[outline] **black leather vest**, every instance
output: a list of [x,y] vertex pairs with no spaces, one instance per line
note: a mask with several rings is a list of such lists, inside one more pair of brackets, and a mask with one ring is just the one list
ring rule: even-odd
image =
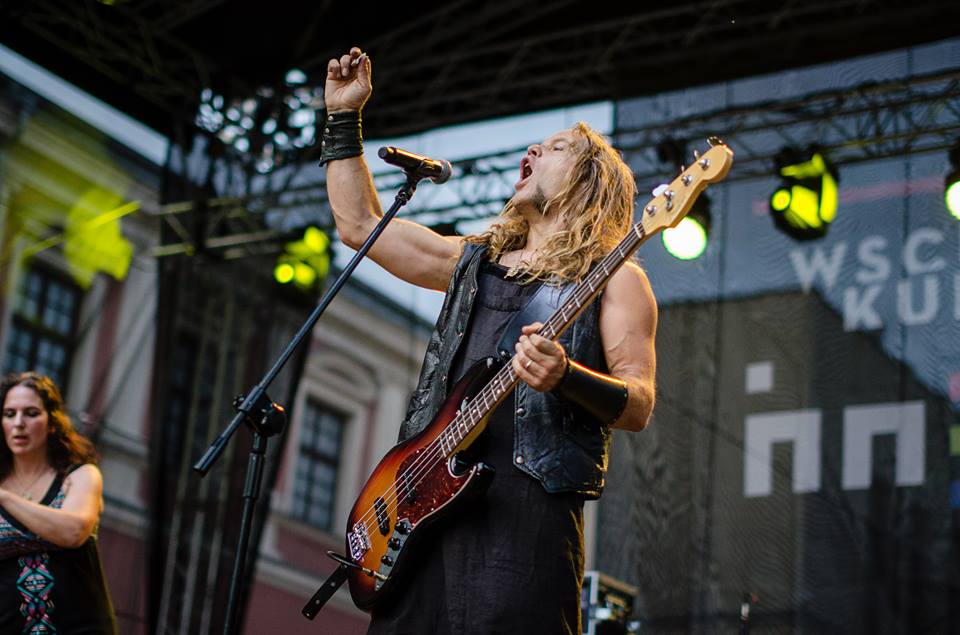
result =
[[[576,492],[587,498],[598,498],[604,486],[604,477],[608,464],[608,449],[611,433],[608,427],[592,418],[581,409],[550,394],[536,391],[521,381],[508,400],[512,399],[514,410],[514,466],[539,480],[548,492]],[[428,344],[418,384],[410,400],[407,415],[400,429],[400,441],[405,440],[424,429],[433,419],[446,398],[451,364],[462,341],[478,285],[477,272],[487,250],[484,246],[467,243],[448,286],[443,306]],[[599,335],[599,297],[589,305],[559,339],[570,358],[588,367],[605,372],[606,367]]]

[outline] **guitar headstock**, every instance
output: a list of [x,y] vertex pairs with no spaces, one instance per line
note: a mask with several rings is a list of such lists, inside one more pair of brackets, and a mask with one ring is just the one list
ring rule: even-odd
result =
[[732,166],[733,152],[716,137],[709,138],[711,148],[702,155],[695,154],[695,160],[673,181],[665,187],[661,186],[656,192],[656,196],[644,206],[640,223],[646,236],[667,228],[676,226],[690,210],[699,195],[709,184],[718,182],[726,176]]

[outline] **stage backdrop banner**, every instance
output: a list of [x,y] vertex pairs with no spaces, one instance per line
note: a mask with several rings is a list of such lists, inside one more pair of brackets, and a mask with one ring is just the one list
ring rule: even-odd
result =
[[[658,334],[658,401],[652,423],[644,433],[616,433],[606,493],[600,504],[597,569],[640,588],[635,610],[642,632],[708,633],[736,629],[744,597],[751,603],[750,628],[756,633],[960,633],[960,281],[960,222],[945,211],[943,179],[950,166],[945,151],[839,165],[838,215],[824,238],[800,243],[774,227],[767,203],[779,182],[771,163],[769,176],[731,180],[708,189],[713,219],[708,248],[699,259],[684,262],[669,256],[657,237],[639,251],[661,307]],[[634,128],[663,122],[665,136],[673,120],[741,105],[791,99],[807,94],[960,68],[960,41],[954,40],[914,49],[619,103],[616,122],[625,142]],[[789,140],[830,144],[830,127],[813,122],[792,129],[739,132],[730,137],[735,154],[738,141],[774,153]],[[651,147],[626,153],[632,166],[650,165]]]

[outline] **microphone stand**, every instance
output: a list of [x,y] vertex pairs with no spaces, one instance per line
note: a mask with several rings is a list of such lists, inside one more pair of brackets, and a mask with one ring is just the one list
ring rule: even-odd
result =
[[240,529],[228,594],[227,613],[223,631],[224,635],[232,635],[237,614],[239,589],[247,552],[255,503],[259,495],[268,437],[282,433],[286,424],[286,416],[283,407],[275,403],[267,396],[266,391],[302,341],[309,335],[320,317],[390,221],[412,197],[419,179],[414,170],[405,170],[406,181],[397,193],[394,202],[336,280],[325,293],[310,315],[263,378],[245,395],[238,396],[233,403],[237,413],[229,424],[192,468],[202,476],[206,475],[223,451],[227,443],[241,423],[245,423],[252,429],[253,445],[249,456],[243,493],[244,501]]

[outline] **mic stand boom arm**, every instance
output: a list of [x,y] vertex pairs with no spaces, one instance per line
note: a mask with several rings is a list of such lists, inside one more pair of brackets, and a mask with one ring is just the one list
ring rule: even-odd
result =
[[253,445],[248,462],[243,494],[244,501],[240,530],[228,595],[227,613],[223,631],[224,635],[232,635],[238,607],[238,595],[246,557],[254,508],[262,479],[263,463],[268,437],[283,432],[286,422],[283,408],[270,400],[266,393],[267,389],[286,364],[299,344],[309,335],[320,317],[390,221],[413,196],[419,177],[411,171],[406,171],[407,179],[398,192],[392,205],[335,281],[325,293],[310,315],[260,381],[247,395],[238,397],[234,403],[237,413],[230,423],[196,463],[193,469],[204,477],[223,451],[227,443],[241,423],[246,422],[253,432]]

